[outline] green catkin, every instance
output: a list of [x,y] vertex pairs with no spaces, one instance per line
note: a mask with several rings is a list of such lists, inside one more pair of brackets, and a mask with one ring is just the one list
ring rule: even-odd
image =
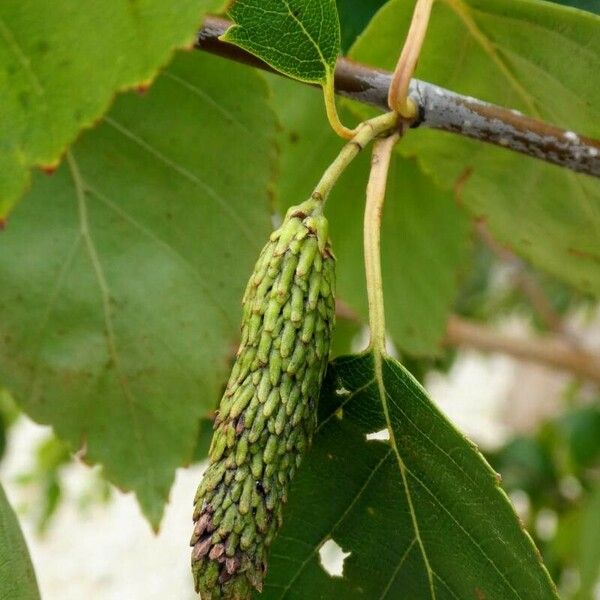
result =
[[311,441],[316,423],[316,405],[329,354],[334,318],[334,259],[327,236],[328,226],[317,200],[311,199],[289,210],[281,227],[272,233],[257,262],[244,294],[241,345],[215,421],[215,431],[209,455],[210,463],[195,497],[192,565],[196,587],[203,600],[250,600],[255,590],[261,591],[267,567],[268,550],[282,523],[283,505],[286,501],[290,482]]

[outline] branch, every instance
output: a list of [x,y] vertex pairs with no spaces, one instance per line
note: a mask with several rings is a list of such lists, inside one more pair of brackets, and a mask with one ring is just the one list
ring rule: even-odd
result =
[[[488,327],[454,315],[449,318],[445,337],[443,343],[447,346],[461,346],[483,351],[494,352],[508,355],[518,359],[529,361],[565,371],[594,382],[600,386],[600,356],[574,346],[571,340],[562,335],[556,335],[533,338],[518,338],[499,333]],[[338,318],[361,323],[360,317],[339,297],[336,301],[336,314]]]
[[[419,105],[420,115],[412,127],[426,127],[455,133],[470,138],[503,147],[579,172],[600,177],[600,142],[523,115],[517,112],[456,93],[423,81],[412,79],[409,92],[410,98]],[[387,100],[392,74],[340,57],[335,72],[335,86],[338,94],[387,110]],[[275,71],[259,59],[239,48],[218,39],[231,25],[230,21],[215,17],[207,17],[203,27],[197,35],[196,47],[229,59],[270,71]]]
[[519,359],[527,360],[566,371],[578,376],[592,381],[600,385],[600,357],[587,351],[574,348],[567,342],[556,336],[546,336],[538,338],[520,338],[499,333],[489,328],[463,319],[457,316],[452,316],[449,321],[446,336],[444,341],[445,345],[469,347],[478,350],[503,353]]

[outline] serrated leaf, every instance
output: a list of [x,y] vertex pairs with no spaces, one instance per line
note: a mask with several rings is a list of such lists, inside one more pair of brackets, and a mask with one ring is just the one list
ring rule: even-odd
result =
[[0,600],[39,600],[40,597],[34,571],[24,538],[17,519],[9,503],[2,486],[0,484]]
[[0,5],[0,96],[3,100],[0,115],[0,217],[5,216],[27,187],[32,167],[54,168],[66,148],[83,128],[89,127],[107,110],[115,92],[152,81],[159,67],[165,64],[174,49],[191,44],[205,12],[218,10],[225,4],[223,0],[179,0],[167,3],[157,0],[105,0],[87,3],[64,0],[49,2],[42,0],[4,0]]
[[[392,165],[383,220],[382,243],[384,286],[388,316],[387,323],[391,336],[400,349],[415,355],[435,355],[446,327],[446,320],[458,289],[458,273],[467,256],[469,229],[468,219],[455,203],[451,193],[443,191],[419,171],[414,162],[397,157]],[[295,84],[270,77],[274,103],[282,125],[279,144],[281,155],[277,190],[279,199],[286,207],[309,195],[325,169],[344,144],[322,125],[319,93],[311,89],[298,89]],[[370,159],[369,150],[356,159],[334,189],[326,206],[337,263],[337,293],[366,323],[368,312],[363,263],[363,214]]]
[[272,170],[275,122],[267,102],[267,89],[259,75],[245,67],[203,54],[179,55],[144,97],[132,94],[120,97],[104,123],[77,142],[68,160],[52,177],[37,175],[33,189],[0,236],[0,377],[27,413],[38,422],[50,424],[74,449],[83,445],[88,462],[101,462],[110,481],[135,492],[152,525],[157,526],[177,467],[192,460],[200,417],[215,406],[239,332],[240,300],[249,272],[270,229],[268,191]]
[[[430,27],[417,72],[418,77],[457,91],[515,109],[591,136],[600,136],[600,34],[600,18],[591,14],[543,2],[520,0],[445,0],[434,4]],[[517,154],[445,133],[428,130],[410,131],[398,148],[403,155],[417,157],[423,169],[434,177],[439,184],[450,188],[462,178],[461,199],[474,216],[486,220],[495,236],[538,266],[584,291],[600,294],[600,255],[598,251],[600,232],[600,181],[588,176],[576,174]],[[399,50],[399,40],[408,27],[413,6],[402,0],[392,0],[375,17],[352,51],[352,56],[367,63],[391,69]]]
[[335,0],[236,0],[229,12],[235,23],[222,38],[226,41],[235,44],[257,56],[275,69],[291,77],[306,82],[324,84],[331,77],[340,49],[340,30]]
[[[293,484],[281,534],[273,546],[264,599],[343,598],[349,600],[368,598],[452,599],[483,598],[491,600],[518,598],[525,600],[557,599],[556,591],[529,536],[523,530],[504,492],[498,487],[497,476],[469,441],[454,429],[432,403],[423,389],[397,361],[383,357],[380,369],[372,353],[338,359],[331,364],[320,402],[318,431],[314,445]],[[320,563],[319,550],[330,538],[346,552],[342,577],[330,576]],[[367,440],[367,435],[388,428],[389,441]]]

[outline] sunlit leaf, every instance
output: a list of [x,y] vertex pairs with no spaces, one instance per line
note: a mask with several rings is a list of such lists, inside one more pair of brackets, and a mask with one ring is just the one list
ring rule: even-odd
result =
[[0,5],[0,140],[0,219],[4,216],[25,190],[30,180],[30,172],[33,167],[52,169],[57,165],[66,147],[73,142],[80,130],[91,126],[108,108],[116,92],[138,85],[147,86],[170,57],[175,48],[190,45],[206,11],[216,11],[225,4],[223,0],[178,0],[166,3],[159,0],[103,0],[92,2],[74,2],[70,0],[3,0]]
[[331,75],[340,49],[340,32],[335,0],[236,0],[230,10],[230,15],[235,23],[222,38],[226,41],[233,43],[256,55],[277,70],[302,81],[324,84]]
[[88,461],[102,463],[109,479],[122,488],[135,491],[146,515],[157,526],[177,467],[192,460],[200,418],[216,405],[239,332],[240,300],[246,280],[270,228],[269,185],[273,169],[275,121],[267,103],[267,89],[260,77],[245,67],[203,54],[181,54],[143,98],[136,94],[121,96],[103,124],[79,140],[65,163],[53,176],[38,175],[31,191],[0,236],[0,377],[27,413],[37,421],[48,424],[74,448],[81,448]]

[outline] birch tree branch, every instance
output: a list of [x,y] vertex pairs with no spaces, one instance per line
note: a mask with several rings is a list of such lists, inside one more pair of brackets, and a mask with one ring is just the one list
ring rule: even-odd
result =
[[511,335],[502,334],[486,326],[469,321],[457,316],[452,316],[449,320],[445,340],[445,345],[464,347],[485,351],[502,353],[520,359],[534,362],[569,372],[575,375],[594,382],[600,386],[600,357],[587,351],[575,348],[559,336],[546,336],[534,338],[522,338]]
[[[515,111],[468,97],[420,80],[412,79],[409,94],[412,100],[419,106],[420,114],[412,127],[426,127],[455,133],[459,135],[506,148],[578,172],[600,177],[600,141],[583,136],[526,116]],[[336,92],[342,95],[387,110],[387,100],[392,74],[341,57],[337,64],[335,75]],[[206,17],[203,27],[197,35],[196,48],[233,60],[266,70],[273,71],[268,65],[240,48],[218,40],[231,24],[228,20],[216,17]]]
[[[520,360],[532,362],[567,372],[600,385],[600,355],[574,345],[571,340],[560,334],[529,337],[521,337],[496,331],[490,327],[456,315],[451,315],[448,320],[443,345],[451,347],[469,348],[481,351],[503,354]],[[361,323],[360,317],[339,297],[336,301],[336,314],[339,318]]]

